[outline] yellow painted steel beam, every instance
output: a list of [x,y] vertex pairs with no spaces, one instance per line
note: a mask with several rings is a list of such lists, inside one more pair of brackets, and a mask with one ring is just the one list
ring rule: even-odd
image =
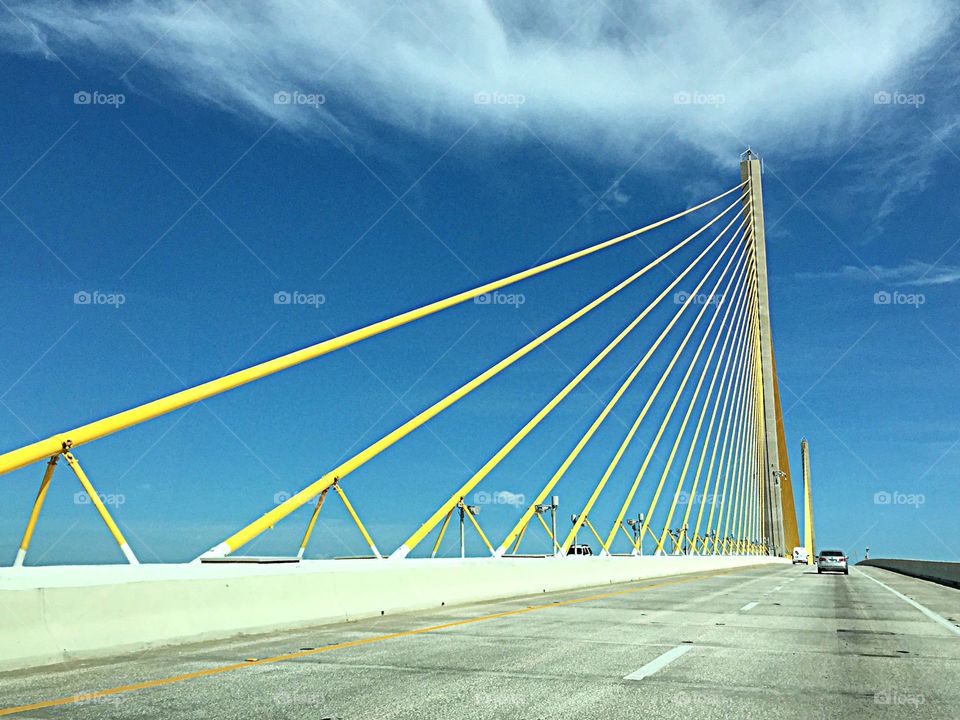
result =
[[431,553],[431,558],[435,558],[454,511],[454,507],[450,509],[441,526]]
[[32,507],[24,533],[14,563],[14,567],[22,567],[43,505],[60,455],[54,455],[49,458],[36,498]]
[[[667,409],[663,420],[620,509],[607,537],[604,550],[608,552],[616,533],[616,527],[623,519],[643,478],[669,422],[707,339],[708,333],[704,333],[681,381],[679,388]],[[683,340],[652,391],[640,415],[630,431],[634,433],[669,376],[698,323],[707,308],[707,304],[704,304]],[[743,245],[731,258],[710,294],[715,295],[722,279],[730,268],[730,263],[739,256],[747,245]],[[643,521],[643,531],[649,526],[650,518],[648,514]],[[616,459],[618,461],[626,448],[622,445],[618,451],[619,455]],[[599,493],[596,491],[590,502],[594,502]],[[713,319],[717,318],[718,310],[714,312]],[[728,282],[725,294],[729,289],[730,283]]]
[[529,523],[526,523],[520,533],[517,536],[512,552],[513,554],[517,553],[520,545],[528,527],[529,527]]
[[[405,558],[431,531],[447,511],[470,493],[544,418],[548,416],[567,395],[575,389],[620,342],[630,334],[668,292],[668,288],[640,313],[582,369],[475,473],[442,504],[390,557]],[[722,217],[721,213],[664,254],[649,263],[628,279],[625,285],[640,277],[697,237]],[[536,500],[520,520],[524,525],[530,521],[530,512],[541,500]],[[498,556],[504,553],[510,542],[505,541],[498,550]],[[712,247],[712,243],[701,253],[701,257]],[[734,205],[723,211],[728,212]],[[740,217],[738,212],[733,219]]]
[[324,490],[319,496],[309,522],[307,526],[298,551],[297,559],[302,559],[304,555],[307,545],[314,529],[314,527],[325,500],[328,490]]
[[[720,296],[726,300],[722,319],[698,378],[661,475],[658,487],[662,488],[669,474],[709,370],[713,367],[713,360],[722,337],[730,338],[726,333],[728,320],[735,304],[734,300],[739,297],[741,290],[739,289],[730,296]],[[679,477],[661,534],[661,538],[656,547],[655,554],[662,554],[667,531],[672,521],[684,484],[684,480],[700,429],[699,421],[696,426],[696,432],[691,440],[685,463]],[[744,288],[749,277],[749,260],[738,273]],[[700,418],[701,422],[707,407],[709,396],[704,401]],[[652,513],[656,506],[656,497],[647,512]],[[719,356],[713,378],[715,379],[720,366]],[[705,336],[710,333],[712,321],[705,332]]]
[[[568,469],[632,384],[656,349],[669,332],[687,306],[685,304],[639,361],[568,455],[557,470],[529,505],[521,518],[506,536],[498,549],[498,554],[502,554],[514,537],[526,527],[536,506],[541,503],[564,475]],[[729,224],[718,235],[650,304],[644,312],[656,306],[711,249],[729,229]],[[709,275],[716,263],[707,271]],[[729,243],[720,254],[725,253]]]
[[462,507],[466,516],[470,521],[492,556],[495,552],[492,545],[478,523],[470,509],[465,503]]
[[128,562],[133,565],[138,565],[139,561],[134,554],[119,528],[111,516],[100,497],[82,468],[73,454],[68,451],[63,453],[64,458],[80,482],[92,503]]
[[583,518],[583,524],[585,524],[599,543],[602,545],[603,541],[592,524],[589,520],[589,518]]
[[552,553],[553,551],[554,555],[559,548],[559,546],[552,532],[540,513],[535,513],[535,515],[546,532],[551,541]]
[[[325,488],[340,480],[446,409],[535,349],[576,321],[624,289],[669,255],[670,251],[625,279],[586,305],[429,407],[359,453],[344,462],[205,553],[203,557],[221,557],[235,551],[303,505]],[[709,227],[737,204],[733,203],[704,226],[701,231]]]
[[625,241],[703,208],[744,187],[743,183],[705,202],[643,227],[528,269],[456,294],[296,351],[166,396],[5,453],[0,456],[0,475],[57,454],[66,448],[73,448],[211,397],[351,345],[374,336],[539,274]]
[[364,539],[377,559],[382,559],[382,556],[346,495],[339,483],[335,482],[332,486],[341,499],[351,518],[359,530]]

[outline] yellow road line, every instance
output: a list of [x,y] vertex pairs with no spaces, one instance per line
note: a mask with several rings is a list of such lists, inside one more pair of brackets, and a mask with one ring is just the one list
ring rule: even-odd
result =
[[242,669],[281,662],[341,649],[361,646],[383,641],[413,636],[490,620],[519,615],[549,608],[571,605],[663,587],[691,582],[756,567],[752,565],[743,567],[710,572],[675,580],[670,580],[643,586],[560,601],[556,601],[454,621],[426,627],[343,642],[312,649],[293,652],[247,662],[237,663],[125,685],[17,706],[0,709],[0,716],[9,715],[82,702],[127,692],[132,692],[220,674]]

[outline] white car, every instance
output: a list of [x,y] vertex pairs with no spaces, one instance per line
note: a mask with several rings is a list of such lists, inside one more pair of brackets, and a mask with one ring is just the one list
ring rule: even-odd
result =
[[805,547],[795,547],[793,550],[792,560],[793,564],[808,564],[808,555],[807,551]]

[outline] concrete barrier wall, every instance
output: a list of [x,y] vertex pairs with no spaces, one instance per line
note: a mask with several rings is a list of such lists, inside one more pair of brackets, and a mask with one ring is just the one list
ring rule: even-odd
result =
[[955,588],[960,589],[960,563],[903,559],[890,559],[880,558],[862,561],[857,565],[871,566],[889,570],[910,576],[930,581]]
[[0,569],[0,671],[139,650],[165,645],[354,620],[365,617],[666,576],[788,561],[757,557],[569,557],[390,561],[358,560],[305,561],[298,564],[190,564],[178,565],[30,567]]

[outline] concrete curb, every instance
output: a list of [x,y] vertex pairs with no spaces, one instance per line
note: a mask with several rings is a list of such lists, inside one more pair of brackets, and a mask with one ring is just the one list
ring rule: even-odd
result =
[[860,561],[857,566],[867,566],[880,568],[954,588],[960,590],[960,563],[903,559],[891,559],[879,558]]
[[153,647],[341,622],[382,615],[659,577],[789,561],[763,557],[593,557],[375,561],[371,560],[305,561],[298,564],[191,564],[177,565],[33,567],[0,569],[0,670],[18,669],[140,650]]

